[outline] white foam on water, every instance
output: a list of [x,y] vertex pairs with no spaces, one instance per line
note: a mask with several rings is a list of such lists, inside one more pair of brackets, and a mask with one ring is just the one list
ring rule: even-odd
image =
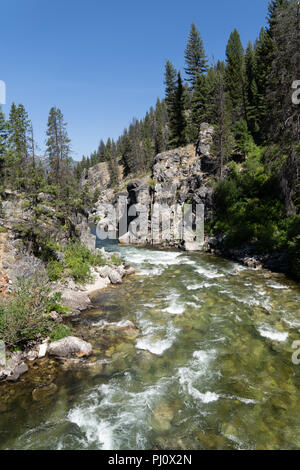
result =
[[271,282],[273,283],[268,282],[270,283],[267,283],[268,287],[270,287],[274,289],[282,290],[286,290],[290,288],[288,287],[276,282]]
[[268,326],[264,327],[258,327],[258,330],[261,335],[261,336],[265,337],[274,341],[281,342],[285,342],[287,339],[289,335],[289,333],[287,332],[279,332],[279,331]]
[[189,393],[194,399],[199,400],[206,404],[209,403],[214,402],[219,400],[219,395],[213,392],[211,392],[201,393],[190,384],[188,384],[188,391]]
[[185,304],[194,308],[198,308],[199,306],[200,305],[194,302],[188,302]]
[[230,396],[222,395],[222,398],[233,400],[236,400],[242,402],[240,403],[249,404],[258,404],[259,402],[258,400],[250,399],[237,396]]
[[282,322],[283,321],[289,326],[293,328],[299,328],[300,326],[300,319],[296,319],[290,320],[286,318],[282,318]]
[[[177,337],[177,333],[179,332],[179,329],[175,328],[170,322],[167,326],[165,330],[156,325],[143,321],[139,323],[144,326],[142,328],[143,334],[137,339],[136,346],[137,349],[146,350],[155,355],[161,356],[162,354],[172,346]],[[156,337],[164,335],[161,339]],[[145,324],[147,325],[145,328]]]
[[189,362],[186,367],[182,367],[178,369],[178,379],[181,386],[185,392],[186,392],[196,400],[206,404],[217,401],[219,399],[219,395],[216,393],[211,391],[201,392],[196,387],[198,382],[201,377],[205,377],[206,380],[211,374],[209,367],[211,363],[215,358],[215,350],[205,351],[196,351],[193,353],[193,357]]
[[113,439],[113,434],[112,429],[110,423],[104,420],[97,420],[96,413],[97,406],[94,406],[90,408],[76,408],[70,411],[68,415],[68,419],[73,423],[78,425],[85,434],[88,442],[98,442],[100,445],[102,450],[113,450],[114,446]]
[[163,309],[164,312],[175,315],[179,315],[183,314],[185,310],[185,306],[177,302],[176,298],[172,300],[170,304],[167,308]]
[[208,269],[205,268],[201,266],[197,268],[196,271],[198,274],[203,275],[208,278],[211,279],[217,278],[224,277],[224,275],[223,273],[219,273],[215,271]]
[[[113,380],[109,383],[100,385],[78,406],[69,412],[68,418],[71,422],[76,423],[85,434],[87,442],[86,441],[85,448],[92,444],[98,446],[103,450],[110,450],[122,448],[134,448],[138,450],[144,449],[149,445],[147,436],[151,433],[151,419],[155,408],[166,393],[169,383],[169,379],[162,379],[152,386],[146,386],[141,392],[130,392],[117,380]],[[89,405],[92,401],[93,406]]]
[[100,320],[97,322],[95,322],[91,323],[91,326],[96,327],[107,326],[111,326],[126,327],[128,322],[129,321],[124,319],[118,322],[109,322],[105,320]]
[[197,290],[202,288],[203,286],[204,288],[204,284],[202,282],[201,284],[191,285],[192,286],[187,286],[187,290]]
[[164,352],[172,346],[173,342],[172,338],[168,338],[160,340],[153,341],[151,337],[143,337],[139,339],[138,338],[136,345],[136,349],[146,350],[155,355],[161,356]]

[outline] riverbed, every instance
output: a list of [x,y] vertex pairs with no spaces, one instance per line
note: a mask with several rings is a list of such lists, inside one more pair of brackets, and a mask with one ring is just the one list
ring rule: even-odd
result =
[[[246,268],[236,263],[206,254],[188,254],[183,252],[131,247],[118,247],[124,259],[138,270],[137,274],[127,279],[122,285],[105,289],[93,297],[94,309],[83,313],[75,329],[93,344],[94,354],[88,361],[62,367],[53,360],[43,359],[31,365],[29,372],[17,384],[0,385],[0,449],[300,449],[300,366],[293,363],[293,341],[300,341],[300,286],[282,275]],[[127,319],[133,322],[139,330],[139,334],[129,333],[122,326]]]

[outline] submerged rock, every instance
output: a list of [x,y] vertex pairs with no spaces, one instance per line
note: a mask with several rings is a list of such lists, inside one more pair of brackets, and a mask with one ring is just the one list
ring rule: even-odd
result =
[[34,401],[41,401],[46,399],[56,393],[57,389],[57,386],[53,383],[48,385],[34,389],[32,393],[32,397]]
[[162,406],[155,409],[152,421],[152,429],[156,432],[164,432],[168,431],[171,427],[171,423],[173,419],[174,415],[174,412],[170,407],[166,406]]
[[62,302],[64,306],[68,307],[73,310],[77,310],[81,311],[86,309],[90,307],[91,303],[91,301],[87,293],[85,292],[80,292],[69,289],[65,289],[62,293]]
[[54,356],[63,358],[76,357],[82,357],[89,356],[92,352],[92,348],[91,344],[79,338],[70,336],[60,340],[50,343],[48,350],[49,354]]

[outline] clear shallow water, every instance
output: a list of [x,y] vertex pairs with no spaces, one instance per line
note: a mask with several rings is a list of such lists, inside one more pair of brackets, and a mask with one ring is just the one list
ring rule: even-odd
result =
[[[43,373],[33,365],[20,384],[0,386],[0,448],[45,449],[300,449],[300,367],[292,363],[292,342],[300,339],[300,287],[282,276],[245,268],[235,263],[210,256],[130,247],[120,247],[123,257],[140,271],[122,285],[102,292],[94,300],[97,308],[83,315],[77,330],[94,346],[94,354],[88,365],[84,362],[61,370],[54,361],[44,360]],[[138,337],[117,329],[125,320],[132,320],[140,330]]]

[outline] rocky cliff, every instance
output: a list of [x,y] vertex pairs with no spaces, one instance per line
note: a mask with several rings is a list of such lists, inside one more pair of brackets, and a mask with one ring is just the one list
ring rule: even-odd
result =
[[[29,277],[38,270],[43,268],[43,263],[40,258],[41,251],[47,241],[55,242],[64,247],[74,235],[90,249],[95,249],[95,238],[90,232],[87,215],[82,212],[74,211],[67,217],[55,208],[55,200],[48,194],[40,193],[37,197],[37,204],[32,205],[26,194],[6,189],[1,195],[0,234],[0,288],[10,290],[10,286],[21,276]],[[61,254],[57,253],[58,260]]]
[[[148,244],[155,244],[171,246],[179,246],[189,250],[199,250],[202,246],[195,242],[195,237],[192,233],[190,238],[183,243],[180,238],[180,229],[175,223],[188,203],[192,208],[191,215],[194,224],[197,205],[205,205],[205,219],[212,218],[213,198],[213,179],[217,169],[217,162],[211,151],[213,128],[204,122],[201,127],[196,147],[191,144],[183,148],[167,151],[157,155],[154,159],[151,173],[135,180],[129,178],[122,180],[120,186],[117,190],[111,187],[107,172],[101,173],[105,169],[102,163],[90,169],[88,174],[83,175],[83,179],[89,186],[100,190],[100,197],[92,212],[93,218],[107,231],[111,234],[117,229],[117,235],[121,243]],[[168,214],[170,218],[171,228],[162,226]],[[128,224],[125,228],[121,221],[127,216]],[[116,228],[114,223],[115,210],[119,224]],[[160,213],[152,209],[159,206]],[[139,213],[139,223],[134,225]]]

